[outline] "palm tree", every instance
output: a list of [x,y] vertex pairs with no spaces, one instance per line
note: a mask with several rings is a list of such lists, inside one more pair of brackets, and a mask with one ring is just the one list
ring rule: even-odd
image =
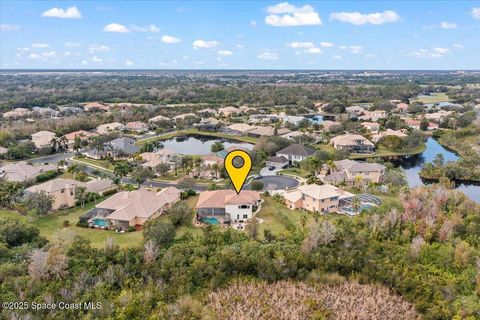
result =
[[113,171],[116,176],[121,178],[125,176],[131,171],[131,167],[129,163],[125,161],[120,161],[116,163],[114,168]]
[[51,143],[52,151],[53,152],[55,152],[57,150],[58,144],[58,139],[57,137],[53,137],[50,142]]
[[60,147],[64,150],[66,150],[68,142],[65,136],[61,136],[58,140],[59,147]]
[[327,163],[326,163],[329,170],[329,173],[331,173],[331,172],[336,170],[337,168],[335,163],[333,162],[335,161],[329,160],[328,159]]
[[72,164],[67,168],[67,172],[72,173],[73,175],[74,180],[76,178],[76,174],[80,172],[80,169],[78,165],[76,164]]
[[80,186],[76,188],[75,192],[75,196],[76,200],[80,201],[82,209],[84,207],[86,196],[87,196],[86,187],[82,186]]
[[215,178],[218,179],[218,175],[220,167],[221,166],[217,163],[213,163],[215,164],[212,164],[211,168],[214,170],[215,174]]
[[351,204],[353,211],[354,209],[355,214],[357,214],[362,204],[360,198],[358,197],[354,197],[352,200]]

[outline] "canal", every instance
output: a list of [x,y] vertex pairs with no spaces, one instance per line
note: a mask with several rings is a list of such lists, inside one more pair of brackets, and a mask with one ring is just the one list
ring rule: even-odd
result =
[[[432,162],[437,154],[442,154],[444,158],[445,162],[451,161],[455,161],[459,158],[455,153],[448,150],[441,145],[433,138],[429,138],[426,143],[426,150],[420,155],[415,157],[409,161],[401,164],[406,176],[410,188],[412,188],[427,184],[427,183],[420,178],[419,174],[424,164],[427,163]],[[480,184],[461,183],[457,182],[456,189],[463,191],[468,196],[477,203],[480,203]]]

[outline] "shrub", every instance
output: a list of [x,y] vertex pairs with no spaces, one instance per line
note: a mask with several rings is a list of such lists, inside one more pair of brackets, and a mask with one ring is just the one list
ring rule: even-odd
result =
[[106,196],[112,195],[118,192],[117,191],[116,189],[110,189],[112,190],[108,190],[102,193],[104,194],[101,195]]
[[47,181],[54,178],[58,175],[58,172],[55,170],[49,170],[51,171],[47,171],[41,174],[36,177],[36,182],[38,183]]
[[70,225],[70,224],[69,220],[64,220],[62,223],[63,227],[69,227]]

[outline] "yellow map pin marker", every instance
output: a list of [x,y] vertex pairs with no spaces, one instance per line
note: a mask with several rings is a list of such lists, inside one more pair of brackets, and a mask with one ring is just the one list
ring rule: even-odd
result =
[[[252,161],[250,155],[246,152],[242,150],[233,150],[226,155],[225,162],[225,168],[233,184],[237,194],[239,194],[251,169],[252,165]],[[240,167],[235,163],[239,157],[238,163],[244,160]]]

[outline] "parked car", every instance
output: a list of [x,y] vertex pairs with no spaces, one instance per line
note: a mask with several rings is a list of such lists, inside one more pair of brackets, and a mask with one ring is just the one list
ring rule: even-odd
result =
[[268,167],[269,172],[270,171],[272,171],[276,168],[273,166],[272,166]]

